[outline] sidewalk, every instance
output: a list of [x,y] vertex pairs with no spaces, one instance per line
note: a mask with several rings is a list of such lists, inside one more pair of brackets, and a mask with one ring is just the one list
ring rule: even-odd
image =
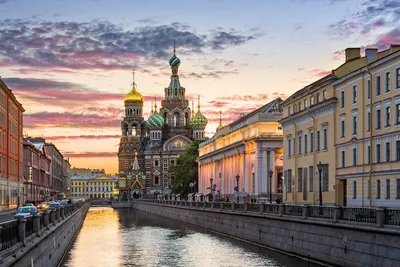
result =
[[16,209],[8,209],[10,210],[6,210],[0,211],[0,222],[2,222],[14,219],[14,214],[16,211]]

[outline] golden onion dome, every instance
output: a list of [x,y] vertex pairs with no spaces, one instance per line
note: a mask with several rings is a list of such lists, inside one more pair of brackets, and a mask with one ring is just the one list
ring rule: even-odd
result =
[[138,92],[137,87],[133,76],[132,90],[127,94],[125,95],[124,99],[124,103],[127,104],[139,104],[143,105],[144,100],[142,95]]

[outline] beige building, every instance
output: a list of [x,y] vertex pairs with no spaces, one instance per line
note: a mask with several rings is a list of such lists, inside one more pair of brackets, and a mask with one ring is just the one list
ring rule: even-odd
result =
[[72,190],[70,194],[71,198],[75,198],[106,199],[110,199],[113,195],[113,191],[116,186],[117,182],[117,175],[113,176],[109,175],[100,175],[78,176],[73,175],[71,179],[71,184]]
[[[236,188],[242,197],[248,200],[261,196],[269,197],[271,191],[273,201],[281,193],[283,188],[282,178],[283,174],[282,162],[282,130],[281,126],[278,122],[282,117],[282,99],[277,99],[269,103],[224,127],[220,124],[215,135],[211,138],[200,144],[198,163],[199,167],[198,178],[198,183],[199,193],[208,194],[212,191],[213,195],[217,195],[223,198],[228,197],[232,200],[236,200],[238,194]],[[269,178],[269,170],[273,171],[271,181]]]
[[400,138],[399,125],[400,107],[400,46],[392,46],[387,50],[379,52],[375,49],[367,49],[368,58],[361,57],[359,48],[346,48],[346,61],[330,74],[298,91],[284,102],[284,117],[281,121],[284,132],[285,153],[284,157],[285,201],[291,203],[300,203],[319,204],[321,196],[323,204],[335,204],[353,206],[398,206],[396,198],[400,197],[400,180],[397,175],[400,170]]

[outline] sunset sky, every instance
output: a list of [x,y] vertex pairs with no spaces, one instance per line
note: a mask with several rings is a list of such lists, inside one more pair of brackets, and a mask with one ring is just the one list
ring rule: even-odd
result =
[[185,1],[159,0],[136,1],[130,0],[0,0],[0,75],[26,109],[24,117],[24,134],[31,136],[43,136],[46,140],[55,144],[74,167],[105,168],[108,173],[117,173],[117,154],[120,132],[120,121],[124,115],[123,95],[129,92],[132,79],[132,69],[136,69],[136,81],[139,90],[145,97],[144,111],[146,120],[155,94],[160,102],[171,73],[167,60],[172,56],[174,39],[177,46],[177,55],[181,60],[179,73],[181,84],[185,87],[189,100],[195,100],[200,94],[203,114],[208,117],[207,135],[212,136],[218,124],[220,109],[225,124],[279,96],[283,98],[326,74],[344,62],[343,50],[348,47],[376,47],[381,50],[387,48],[392,43],[400,43],[400,0],[223,0],[218,1],[198,0]]

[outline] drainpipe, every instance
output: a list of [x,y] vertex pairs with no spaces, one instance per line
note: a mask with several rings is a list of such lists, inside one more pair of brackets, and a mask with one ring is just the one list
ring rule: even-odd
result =
[[372,208],[372,168],[373,152],[372,154],[373,148],[373,142],[372,144],[373,138],[373,88],[373,77],[368,67],[368,60],[366,55],[366,71],[368,74],[370,78],[370,135],[369,139],[370,143],[369,167],[369,181],[368,179],[369,190],[368,195],[369,193],[369,207]]

